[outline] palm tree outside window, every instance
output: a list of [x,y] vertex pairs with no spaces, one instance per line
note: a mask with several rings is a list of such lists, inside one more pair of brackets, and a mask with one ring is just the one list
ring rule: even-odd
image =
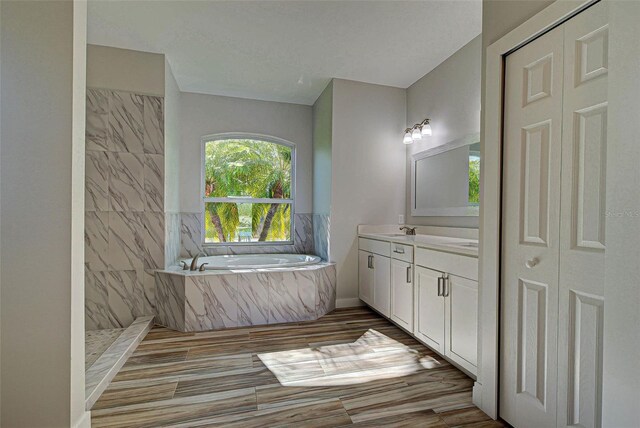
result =
[[292,243],[294,197],[295,147],[290,143],[277,139],[264,137],[227,137],[212,137],[203,139],[204,169],[203,197],[204,205],[205,231],[204,244],[229,244]]

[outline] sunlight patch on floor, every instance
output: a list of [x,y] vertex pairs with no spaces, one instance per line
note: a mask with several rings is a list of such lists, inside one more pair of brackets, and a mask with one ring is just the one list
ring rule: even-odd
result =
[[258,354],[259,358],[276,377],[283,386],[334,386],[356,384],[409,375],[421,370],[437,368],[440,364],[434,357],[420,356],[419,352],[373,329],[370,329],[353,343],[342,344]]

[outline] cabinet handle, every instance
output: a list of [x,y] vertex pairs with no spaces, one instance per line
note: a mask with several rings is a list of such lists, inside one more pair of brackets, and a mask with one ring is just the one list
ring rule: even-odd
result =
[[442,286],[444,278],[442,277],[438,277],[438,281],[437,296],[441,296],[443,295]]
[[406,281],[407,283],[411,283],[411,266],[409,266],[408,265],[406,275],[407,273]]
[[374,269],[374,257],[373,255],[369,255],[368,258],[368,266],[370,269]]
[[450,291],[449,282],[449,278],[448,276],[443,278],[443,297],[449,297]]
[[401,251],[399,251],[396,247],[393,252],[397,254],[403,254],[405,253],[404,249]]

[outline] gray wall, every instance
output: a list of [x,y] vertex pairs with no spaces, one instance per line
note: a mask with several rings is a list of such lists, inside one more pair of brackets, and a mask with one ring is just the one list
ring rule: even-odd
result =
[[351,306],[359,304],[358,293],[357,257],[358,253],[357,228],[358,224],[394,224],[405,211],[405,148],[401,140],[401,133],[406,120],[405,107],[406,103],[405,90],[396,88],[338,79],[333,80],[333,100],[332,171],[330,260],[337,262],[337,297],[339,306]]
[[640,69],[640,28],[637,23],[640,18],[640,2],[609,1],[609,21],[610,25],[608,95],[609,102],[608,121],[606,204],[612,214],[606,217],[607,246],[605,256],[605,289],[603,378],[603,404],[602,427],[630,427],[638,424],[638,406],[640,399],[640,334],[637,327],[640,323],[640,233],[640,168],[640,120],[638,73]]
[[0,3],[1,15],[1,132],[1,239],[1,353],[2,405],[1,424],[6,427],[66,427],[89,422],[84,407],[83,248],[84,104],[86,24],[86,4],[70,2],[4,2]]
[[411,176],[410,161],[413,154],[442,145],[471,133],[478,133],[480,129],[481,46],[482,36],[478,36],[446,60],[407,89],[407,128],[430,117],[433,135],[407,146],[406,187],[406,224],[478,228],[478,217],[412,217],[410,195],[411,189],[410,174]]

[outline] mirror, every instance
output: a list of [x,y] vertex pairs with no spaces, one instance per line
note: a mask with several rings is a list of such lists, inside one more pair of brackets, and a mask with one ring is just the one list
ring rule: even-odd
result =
[[480,142],[479,134],[471,134],[462,138],[434,148],[413,155],[411,163],[411,216],[478,216],[479,212],[480,147]]

